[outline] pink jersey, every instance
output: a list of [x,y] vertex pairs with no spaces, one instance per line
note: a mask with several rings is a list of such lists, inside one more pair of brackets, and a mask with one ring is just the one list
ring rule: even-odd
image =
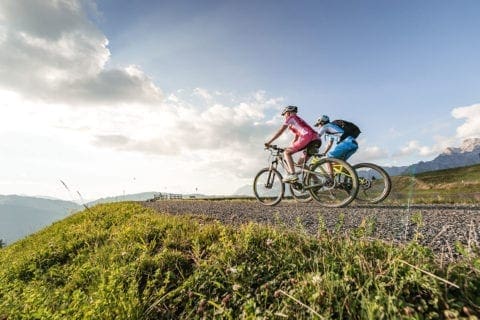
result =
[[294,134],[297,138],[295,140],[289,148],[294,152],[297,152],[305,148],[310,142],[318,139],[318,135],[316,131],[309,126],[306,122],[295,114],[291,114],[286,120],[285,123]]
[[301,118],[295,114],[291,114],[290,116],[286,118],[285,124],[287,124],[289,128],[293,133],[295,135],[301,137],[317,136],[317,132],[312,128]]

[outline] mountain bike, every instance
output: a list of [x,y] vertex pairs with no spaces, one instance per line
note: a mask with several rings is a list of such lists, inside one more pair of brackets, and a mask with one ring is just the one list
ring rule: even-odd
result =
[[[366,203],[375,204],[380,202],[387,198],[390,193],[392,185],[390,176],[388,174],[384,169],[377,165],[372,163],[360,163],[352,166],[357,175],[359,184],[358,192],[356,198],[360,202],[364,202]],[[310,192],[301,191],[291,186],[293,196],[297,201],[304,202],[308,202],[313,199]],[[316,155],[321,157],[323,155]]]
[[392,186],[391,179],[387,172],[379,166],[372,163],[361,163],[353,165],[353,167],[358,177],[359,183],[359,190],[356,199],[361,202],[365,202],[373,204],[381,202],[389,195]]
[[[312,154],[309,161],[295,167],[300,168],[299,179],[293,183],[289,183],[289,188],[292,195],[295,199],[302,201],[310,201],[309,196],[318,201],[322,206],[331,207],[342,207],[347,205],[354,200],[358,190],[358,179],[354,169],[346,162],[338,159],[321,157],[316,154]],[[285,190],[285,184],[282,180],[282,175],[278,169],[282,169],[286,172],[287,164],[283,155],[284,149],[273,145],[265,149],[270,150],[269,162],[269,166],[260,170],[256,175],[254,179],[253,186],[254,195],[262,204],[272,206],[278,204],[284,196]],[[309,155],[307,147],[307,154]]]

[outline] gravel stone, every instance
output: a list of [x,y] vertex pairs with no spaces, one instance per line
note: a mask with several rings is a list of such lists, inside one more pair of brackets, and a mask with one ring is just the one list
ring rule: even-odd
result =
[[371,231],[367,236],[374,239],[379,239],[397,244],[408,242],[416,237],[421,244],[430,248],[443,260],[454,260],[460,256],[456,247],[457,241],[470,250],[480,249],[480,206],[474,205],[431,205],[395,206],[373,205],[369,206],[351,205],[345,208],[325,208],[314,202],[304,203],[299,203],[292,200],[284,200],[279,204],[273,207],[265,206],[256,201],[242,200],[195,200],[159,200],[152,202],[144,202],[145,206],[152,208],[159,212],[175,215],[191,214],[237,226],[251,222],[284,227],[315,235],[319,232],[319,225],[324,225],[329,233],[347,234],[354,230],[358,230],[362,224],[371,227]]

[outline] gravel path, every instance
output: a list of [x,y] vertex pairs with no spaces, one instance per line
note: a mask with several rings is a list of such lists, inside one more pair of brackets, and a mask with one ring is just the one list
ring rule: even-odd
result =
[[344,208],[324,208],[313,202],[309,203],[299,203],[292,201],[283,201],[275,207],[264,206],[257,201],[187,200],[162,200],[153,202],[145,202],[145,205],[161,212],[173,214],[200,214],[227,224],[240,225],[253,221],[258,223],[274,225],[283,225],[289,228],[301,227],[309,233],[313,235],[317,234],[319,224],[323,223],[329,232],[336,232],[346,233],[353,229],[357,229],[362,225],[362,221],[373,228],[370,237],[398,243],[409,241],[419,233],[421,243],[433,249],[442,260],[455,259],[458,255],[455,249],[455,242],[459,241],[465,245],[480,247],[480,207],[476,206],[430,205],[409,207],[403,206],[351,206]]

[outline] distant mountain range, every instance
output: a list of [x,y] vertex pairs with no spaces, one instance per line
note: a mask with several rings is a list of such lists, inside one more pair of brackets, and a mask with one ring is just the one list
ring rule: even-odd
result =
[[391,176],[400,175],[410,175],[425,172],[461,167],[472,165],[480,163],[480,138],[471,138],[463,141],[460,147],[456,148],[451,147],[447,148],[439,155],[430,161],[422,161],[408,166],[392,167],[383,167]]
[[130,194],[118,196],[108,197],[98,199],[94,201],[89,202],[85,205],[90,206],[91,206],[102,203],[118,202],[125,201],[143,201],[154,198],[155,195],[159,194],[159,192],[144,192],[142,193]]
[[[8,244],[22,238],[47,226],[56,221],[60,220],[73,213],[84,209],[84,206],[74,202],[61,200],[48,197],[34,197],[14,195],[0,195],[0,238],[3,242]],[[125,195],[114,197],[103,198],[84,204],[88,207],[101,203],[124,201],[142,201],[152,199],[157,192],[146,192],[142,193]]]
[[82,209],[81,206],[73,202],[43,198],[21,196],[15,195],[0,195],[0,238],[7,244],[17,240],[34,232],[56,221],[64,218],[72,213]]

